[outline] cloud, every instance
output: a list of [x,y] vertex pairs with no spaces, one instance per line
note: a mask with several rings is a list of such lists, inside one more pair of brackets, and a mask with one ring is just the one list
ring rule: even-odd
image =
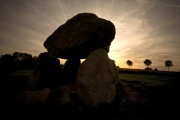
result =
[[57,0],[60,7],[65,18],[67,21],[67,17],[62,6],[60,1],[58,0]]
[[[78,13],[87,12],[91,12],[95,13],[100,17],[107,19],[111,21],[115,24],[116,30],[116,34],[115,38],[111,43],[109,56],[117,62],[115,63],[121,67],[128,67],[125,63],[127,59],[134,61],[133,68],[144,68],[143,60],[147,58],[152,59],[153,63],[152,67],[157,67],[163,64],[163,60],[171,58],[174,62],[175,66],[172,68],[177,70],[180,68],[179,53],[180,49],[179,46],[180,30],[180,26],[179,7],[178,0],[132,0],[104,0],[102,1],[98,0],[94,1],[90,0],[59,0],[51,1],[47,0],[41,1],[33,0],[29,1],[19,0],[14,1],[9,0],[5,1],[1,1],[0,8],[0,50],[1,48],[0,54],[7,52],[5,51],[11,52],[23,50],[29,53],[32,53],[36,55],[47,50],[43,47],[43,43],[47,37],[53,33],[59,26],[65,23],[67,19],[69,19]],[[3,47],[7,45],[7,49]]]
[[[0,38],[2,42],[3,40],[3,45],[5,45],[10,48],[14,48],[12,52],[16,51],[25,50],[30,53],[39,54],[39,52],[43,52],[45,50],[43,46],[43,43],[48,36],[61,24],[63,23],[62,18],[61,20],[60,16],[55,13],[57,9],[54,9],[57,4],[53,3],[52,5],[50,2],[41,3],[41,6],[39,6],[40,3],[33,1],[25,1],[27,2],[21,1],[17,1],[17,3],[13,3],[15,2],[13,1],[4,2],[0,2],[4,5],[0,8],[1,9],[0,16],[0,31],[1,33]],[[48,7],[52,7],[51,9],[47,9]],[[6,14],[4,14],[4,11],[6,11]],[[38,50],[34,50],[34,48],[36,49]]]

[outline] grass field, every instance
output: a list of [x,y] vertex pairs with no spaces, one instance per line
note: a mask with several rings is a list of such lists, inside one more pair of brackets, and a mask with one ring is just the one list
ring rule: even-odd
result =
[[179,105],[180,95],[178,91],[180,90],[180,76],[176,74],[176,75],[156,75],[150,74],[152,75],[131,74],[127,74],[119,73],[120,81],[126,85],[120,87],[124,87],[124,95],[119,95],[123,98],[127,99],[125,100],[130,99],[128,102],[122,103],[125,104],[120,107],[125,107],[129,104],[131,104],[132,105],[128,106],[127,114],[129,114],[124,118],[126,119],[130,114],[131,118],[130,119],[151,119],[172,119],[177,117],[179,113],[175,110],[180,108],[180,103]]
[[4,99],[8,99],[21,92],[25,90],[24,89],[26,86],[27,81],[33,70],[29,69],[31,70],[27,69],[29,70],[17,70],[5,71],[1,72],[0,79],[1,85],[0,83],[1,94]]
[[120,72],[119,77],[121,80],[130,82],[135,81],[139,82],[144,85],[147,86],[155,86],[170,85],[176,85],[176,82],[179,82],[180,80],[178,76],[172,76],[174,75],[169,76],[159,75],[149,75],[133,74],[123,74],[121,73]]
[[30,76],[30,74],[31,74],[33,70],[32,69],[28,69],[26,70],[19,70],[9,71],[5,71],[3,74],[3,76],[10,77],[23,76]]
[[[180,106],[180,93],[179,95],[180,87],[180,78],[179,74],[160,75],[154,74],[135,74],[119,73],[119,78],[120,78],[117,85],[117,95],[115,99],[115,110],[113,110],[114,114],[113,120],[144,120],[169,119],[173,119],[179,117],[179,112],[178,110]],[[4,72],[1,76],[1,95],[3,98],[1,102],[2,104],[4,99],[8,99],[17,94],[23,91],[27,81],[32,72],[32,70],[18,70],[16,71],[12,71]]]

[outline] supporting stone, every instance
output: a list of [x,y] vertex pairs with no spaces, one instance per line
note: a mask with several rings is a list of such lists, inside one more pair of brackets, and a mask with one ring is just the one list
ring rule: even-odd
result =
[[62,73],[61,67],[60,64],[60,60],[46,52],[42,53],[41,53],[38,57],[36,65],[28,81],[26,90],[40,90],[46,88],[52,88],[56,87],[60,84]]
[[68,59],[67,59],[64,65],[64,67],[62,73],[62,84],[64,85],[71,84],[75,83],[75,82],[77,71],[79,67],[81,62],[79,58],[75,57],[73,57]]
[[87,58],[85,61],[83,61],[79,68],[77,73],[76,86],[76,90],[80,100],[87,106],[90,108],[95,108],[101,105],[102,104],[107,104],[112,103],[116,94],[116,84],[119,77],[116,67],[115,63],[111,60],[109,58],[106,51],[104,49],[100,48],[91,53]]

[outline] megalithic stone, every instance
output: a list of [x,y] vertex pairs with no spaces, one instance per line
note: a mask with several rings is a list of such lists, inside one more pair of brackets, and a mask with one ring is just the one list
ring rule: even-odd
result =
[[107,104],[112,103],[115,97],[116,93],[116,85],[119,78],[119,75],[117,71],[115,63],[110,60],[105,50],[101,48],[98,48],[89,55],[86,60],[82,62],[82,63],[79,67],[76,78],[76,82],[75,85],[77,94],[79,98],[82,102],[85,105],[90,108],[94,108],[98,107],[102,104]]
[[67,21],[56,29],[45,41],[43,45],[47,49],[48,53],[49,53],[59,58],[67,59],[71,58],[72,55],[76,56],[81,59],[85,59],[90,53],[98,48],[104,48],[108,53],[109,51],[109,47],[114,38],[116,33],[114,24],[110,21],[99,17],[93,13],[79,13]]
[[64,67],[62,73],[62,84],[65,85],[70,84],[74,84],[75,82],[77,71],[81,63],[80,59],[75,57],[67,59],[64,65]]
[[60,60],[50,54],[46,52],[44,52],[39,54],[36,65],[32,73],[29,78],[27,85],[26,90],[40,90],[45,88],[49,88],[51,89],[58,86],[59,85],[61,80],[62,72],[60,64]]

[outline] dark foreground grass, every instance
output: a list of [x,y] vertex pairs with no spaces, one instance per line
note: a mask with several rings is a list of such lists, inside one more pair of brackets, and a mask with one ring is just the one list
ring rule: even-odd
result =
[[17,94],[23,92],[25,88],[30,75],[31,74],[33,70],[32,69],[29,69],[25,70],[13,70],[5,71],[1,71],[0,80],[1,97],[2,99],[0,100],[4,100],[9,99],[13,97]]
[[23,76],[28,76],[26,77],[30,76],[33,71],[32,69],[21,69],[19,70],[14,70],[4,71],[2,75],[2,76],[6,77],[10,77]]
[[[129,115],[132,115],[131,119],[152,119],[175,119],[180,118],[179,115],[179,111],[176,110],[179,109],[180,105],[180,95],[178,91],[180,90],[180,77],[178,74],[174,75],[151,75],[131,74],[125,74],[119,73],[120,78],[120,82],[125,84],[124,87],[126,86],[126,88],[123,94],[128,96],[129,93],[129,98],[127,97],[123,97],[127,100],[130,98],[132,99],[125,103],[124,104],[126,108],[126,105],[131,104],[128,106],[128,110],[127,110]],[[123,107],[123,106],[124,105],[120,106]]]
[[[168,119],[172,120],[180,118],[179,116],[180,100],[180,93],[179,95],[180,87],[180,77],[178,74],[174,75],[173,74],[165,75],[161,75],[153,74],[149,75],[141,74],[127,74],[119,73],[119,80],[117,84],[117,94],[114,101],[113,105],[108,107],[110,109],[105,111],[103,108],[96,110],[96,112],[86,110],[88,111],[84,112],[89,114],[83,115],[78,112],[73,117],[72,110],[66,110],[71,107],[69,107],[62,109],[72,113],[66,113],[66,111],[61,111],[62,113],[58,113],[58,115],[61,119],[62,114],[66,114],[70,118],[77,118],[80,116],[84,116],[80,118],[86,119],[97,118],[92,115],[98,116],[99,115],[105,116],[107,114],[111,114],[111,117],[106,119],[119,120],[153,120]],[[4,101],[8,102],[7,101],[17,94],[22,92],[26,86],[27,81],[29,77],[33,70],[19,70],[17,71],[8,71],[4,72],[0,77],[1,83],[1,105]],[[98,118],[101,119],[101,117]]]

